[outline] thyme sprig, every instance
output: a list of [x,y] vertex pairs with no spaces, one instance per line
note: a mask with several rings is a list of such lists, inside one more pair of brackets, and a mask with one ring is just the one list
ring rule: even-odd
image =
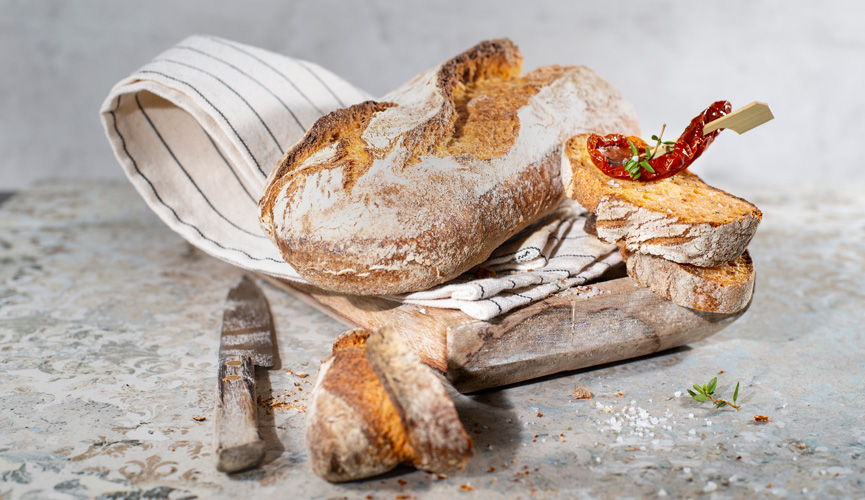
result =
[[[665,154],[668,149],[666,146],[674,145],[675,141],[662,141],[663,134],[667,125],[663,123],[661,131],[659,135],[652,135],[651,138],[652,140],[656,141],[656,145],[651,151],[651,153],[648,159],[651,160],[658,152],[664,150],[661,154]],[[662,143],[666,147],[661,148]]]
[[702,386],[695,384],[693,386],[696,392],[689,389],[686,389],[693,399],[699,402],[711,401],[718,408],[725,406],[729,406],[739,411],[740,407],[736,405],[739,389],[739,382],[737,382],[733,395],[733,401],[731,402],[724,399],[715,398],[714,395],[717,384],[717,377],[714,377],[709,383]]
[[652,173],[656,173],[649,162],[653,159],[658,152],[662,150],[666,153],[666,148],[661,148],[662,143],[665,146],[675,144],[673,141],[662,141],[662,137],[667,124],[663,124],[660,135],[651,135],[652,140],[656,141],[656,146],[653,148],[648,148],[641,154],[633,142],[629,138],[627,141],[631,149],[632,155],[625,163],[624,167],[633,180],[639,180],[643,169]]

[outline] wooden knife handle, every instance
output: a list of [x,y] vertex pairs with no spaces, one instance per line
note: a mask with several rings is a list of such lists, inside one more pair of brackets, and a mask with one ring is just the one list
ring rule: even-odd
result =
[[233,472],[256,466],[265,454],[265,445],[259,434],[257,424],[257,408],[255,402],[255,387],[254,366],[250,356],[226,356],[219,359],[217,400],[215,418],[214,446],[217,470],[224,472]]

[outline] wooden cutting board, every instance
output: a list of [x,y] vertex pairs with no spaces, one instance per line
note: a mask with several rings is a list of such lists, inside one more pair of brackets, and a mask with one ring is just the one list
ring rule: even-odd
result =
[[352,296],[325,291],[312,286],[265,277],[268,281],[348,326],[372,329],[388,324],[395,326],[425,363],[442,373],[458,391],[465,393],[519,382],[556,373],[628,359],[661,351],[704,339],[722,329],[743,314],[747,308],[733,314],[708,313],[678,306],[625,276],[594,283],[600,293],[589,298],[568,290],[487,321],[477,320],[460,311],[416,306],[374,297]]

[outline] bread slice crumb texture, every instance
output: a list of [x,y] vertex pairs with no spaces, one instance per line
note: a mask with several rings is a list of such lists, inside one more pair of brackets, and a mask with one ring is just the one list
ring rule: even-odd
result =
[[567,141],[565,151],[570,168],[570,179],[566,188],[566,195],[597,215],[596,227],[599,238],[609,242],[624,242],[629,251],[655,255],[675,262],[705,267],[713,267],[738,258],[748,245],[762,218],[760,210],[749,202],[706,184],[697,176],[686,170],[666,179],[649,182],[615,179],[606,175],[594,165],[586,149],[587,134],[580,134]]
[[644,254],[630,253],[623,249],[622,253],[627,262],[627,270],[632,279],[681,306],[708,312],[732,314],[738,312],[747,307],[752,297],[756,275],[752,259],[746,249],[736,260],[712,267],[701,267],[685,264],[680,264],[658,257]]

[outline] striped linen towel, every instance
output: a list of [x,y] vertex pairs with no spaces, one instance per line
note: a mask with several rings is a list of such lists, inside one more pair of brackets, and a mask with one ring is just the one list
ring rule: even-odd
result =
[[[622,262],[617,245],[604,243],[584,231],[587,212],[577,203],[566,201],[558,210],[520,233],[497,249],[490,258],[475,271],[453,281],[428,290],[399,296],[402,301],[420,306],[459,309],[475,319],[488,320],[516,308],[545,298],[553,294],[586,284],[599,277],[610,268]],[[593,288],[571,291],[587,297],[597,293]]]
[[113,87],[100,113],[113,150],[126,174],[148,205],[168,226],[201,250],[242,268],[290,280],[302,280],[258,225],[258,203],[267,175],[286,150],[292,146],[318,118],[335,109],[365,100],[371,97],[317,65],[215,37],[193,36],[174,46]]
[[[151,209],[173,230],[206,253],[244,269],[298,282],[304,281],[284,259],[258,225],[258,199],[264,190],[267,174],[315,121],[328,112],[366,100],[372,97],[318,65],[216,37],[194,36],[167,50],[112,88],[101,109],[101,118],[111,146],[126,175]],[[556,243],[563,230],[582,232],[578,207],[567,206],[504,245],[484,267],[500,271],[496,278],[479,280],[486,293],[473,294],[462,291],[474,286],[460,279],[461,289],[441,288],[397,298],[433,307],[459,308],[477,319],[488,319],[517,306],[543,298],[563,288],[595,278],[618,257],[611,247],[586,236],[578,249]],[[573,260],[556,254],[562,252],[589,256]],[[562,271],[542,270],[552,265]]]

